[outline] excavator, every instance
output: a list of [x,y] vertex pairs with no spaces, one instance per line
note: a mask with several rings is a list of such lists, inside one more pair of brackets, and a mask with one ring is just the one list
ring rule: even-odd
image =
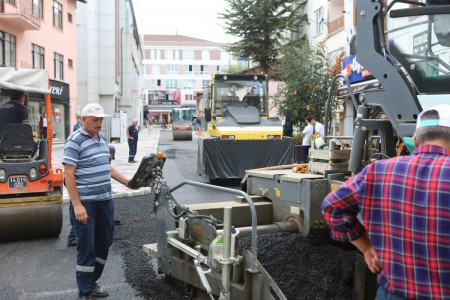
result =
[[3,94],[7,95],[10,90],[19,90],[28,93],[38,93],[45,94],[46,113],[48,120],[46,137],[40,140],[34,140],[31,124],[6,124],[0,142],[0,242],[24,239],[50,237],[57,237],[61,233],[63,218],[62,210],[63,176],[63,170],[52,168],[52,124],[51,101],[49,87],[48,70],[5,68],[1,67],[0,72],[0,87]]
[[268,80],[266,75],[236,74],[215,74],[211,81],[209,92],[204,94],[210,96],[206,100],[202,136],[198,138],[198,174],[207,177],[211,182],[223,179],[242,179],[247,169],[292,163],[293,157],[293,142],[291,138],[283,138],[282,120],[277,117],[268,117]]
[[[345,75],[339,75],[333,79],[327,103],[326,119],[330,118],[330,101],[335,98],[333,94],[339,87],[347,90],[344,100],[349,102],[351,111],[355,110],[352,136],[330,136],[326,128],[324,138],[329,144],[329,149],[313,149],[309,154],[315,154],[317,150],[316,162],[328,165],[319,172],[310,171],[314,164],[277,166],[245,170],[246,190],[242,191],[186,180],[170,188],[164,179],[163,170],[165,159],[161,153],[145,158],[130,185],[151,186],[157,224],[157,243],[142,246],[145,252],[157,258],[157,270],[165,276],[197,291],[197,296],[213,299],[287,299],[281,290],[257,259],[258,251],[257,245],[258,235],[276,232],[292,232],[308,238],[326,238],[330,235],[321,215],[320,206],[325,196],[333,189],[376,157],[371,148],[375,130],[381,134],[381,157],[395,155],[395,145],[392,141],[393,128],[405,142],[414,134],[417,116],[426,107],[449,102],[450,78],[450,5],[439,5],[442,1],[417,1],[395,0],[388,3],[370,0],[356,0],[356,59],[378,82],[362,89],[358,85],[352,84]],[[172,193],[188,185],[234,194],[234,200],[226,202],[193,204],[185,206],[177,202]],[[355,262],[352,300],[374,299],[376,290],[375,276],[369,272],[361,255],[356,255]],[[211,118],[207,129],[228,136],[233,134],[220,129],[220,121],[227,117],[226,106],[214,104],[216,119]],[[239,253],[237,248],[241,236],[251,236],[251,249]],[[348,139],[351,149],[338,149],[334,147],[343,139]],[[341,164],[346,163],[346,172],[336,169],[337,161]],[[243,95],[228,95],[223,101],[230,101]],[[388,115],[388,119],[377,118],[381,111]]]

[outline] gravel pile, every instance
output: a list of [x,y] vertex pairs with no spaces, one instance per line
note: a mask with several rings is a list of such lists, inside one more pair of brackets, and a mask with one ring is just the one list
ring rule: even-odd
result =
[[[350,249],[344,249],[328,245],[313,246],[309,240],[297,234],[277,233],[275,234],[262,235],[258,237],[258,259],[279,286],[289,300],[300,299],[351,299],[352,290],[349,276],[356,252]],[[184,295],[182,290],[167,283],[162,275],[156,275],[154,267],[157,262],[142,251],[142,245],[156,242],[154,215],[148,195],[115,199],[116,209],[116,220],[120,220],[120,225],[115,226],[115,237],[113,248],[121,253],[125,264],[125,274],[127,282],[131,285],[146,299],[165,300],[194,299]],[[249,237],[243,237],[240,242],[240,249],[250,249],[251,241]]]

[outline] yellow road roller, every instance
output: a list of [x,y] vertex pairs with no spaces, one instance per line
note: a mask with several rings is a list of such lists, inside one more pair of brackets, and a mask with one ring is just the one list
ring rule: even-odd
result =
[[62,199],[63,171],[59,169],[52,169],[52,125],[51,101],[49,88],[48,71],[44,70],[30,69],[0,68],[0,85],[1,93],[7,101],[12,90],[24,91],[26,96],[29,93],[36,93],[45,94],[45,99],[47,122],[47,132],[43,139],[35,139],[31,125],[20,123],[10,123],[5,125],[1,133],[0,146],[0,242],[23,239],[50,237],[58,237],[62,228]]

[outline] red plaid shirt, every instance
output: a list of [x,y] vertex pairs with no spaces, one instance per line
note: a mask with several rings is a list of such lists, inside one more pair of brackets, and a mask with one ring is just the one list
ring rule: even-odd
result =
[[322,205],[323,216],[331,229],[331,237],[337,240],[347,242],[358,238],[367,232],[381,261],[383,270],[378,276],[378,284],[396,295],[409,299],[450,299],[450,152],[442,147],[427,144],[415,149],[412,155],[396,157],[388,160],[375,161],[326,197]]

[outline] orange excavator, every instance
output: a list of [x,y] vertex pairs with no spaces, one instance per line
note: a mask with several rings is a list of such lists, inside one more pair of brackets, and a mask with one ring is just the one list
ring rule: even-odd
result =
[[11,123],[5,125],[0,142],[0,242],[23,239],[59,236],[62,228],[62,216],[63,171],[59,169],[52,169],[52,125],[51,100],[49,88],[48,71],[44,70],[30,69],[0,68],[0,86],[2,94],[7,95],[13,90],[19,90],[28,93],[38,93],[45,94],[46,113],[48,120],[47,134],[40,140],[34,140],[31,125]]

